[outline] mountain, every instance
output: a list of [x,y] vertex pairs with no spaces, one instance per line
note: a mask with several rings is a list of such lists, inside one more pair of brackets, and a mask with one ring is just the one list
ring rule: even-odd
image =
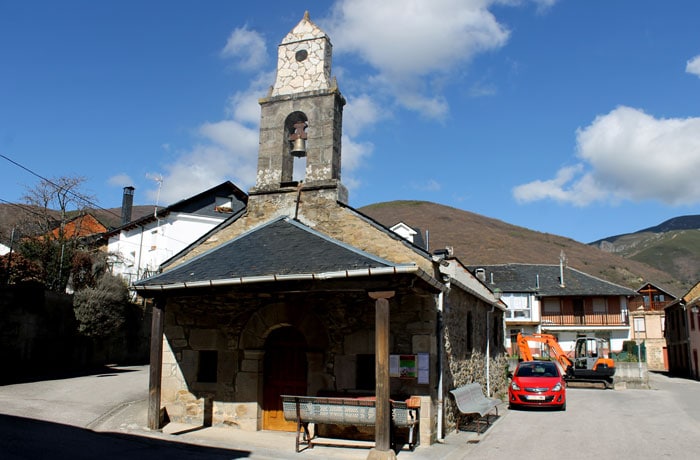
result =
[[692,284],[700,280],[700,215],[690,215],[670,219],[658,225],[632,233],[607,237],[590,244],[607,252],[633,260],[648,264],[667,272],[685,284]]
[[568,266],[598,277],[636,290],[645,282],[650,282],[676,295],[684,294],[692,284],[687,281],[679,281],[670,273],[638,260],[629,259],[565,237],[535,231],[498,220],[444,205],[422,201],[394,201],[368,205],[358,210],[387,227],[402,222],[422,232],[430,251],[452,247],[455,255],[466,265],[511,263],[558,264],[562,250],[566,257]]

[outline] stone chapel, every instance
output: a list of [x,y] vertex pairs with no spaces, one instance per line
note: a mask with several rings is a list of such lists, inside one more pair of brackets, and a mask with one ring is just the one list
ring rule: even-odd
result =
[[[344,99],[331,72],[332,45],[328,36],[306,14],[279,44],[276,78],[267,96],[260,100],[261,112],[257,178],[246,207],[162,265],[159,274],[134,285],[139,295],[153,300],[149,424],[157,429],[166,413],[169,420],[241,430],[295,430],[295,425],[282,417],[280,395],[376,395],[378,411],[381,398],[420,397],[420,443],[427,446],[454,428],[455,409],[447,391],[475,380],[494,395],[505,392],[505,375],[503,303],[446,250],[432,255],[349,206],[347,190],[341,181],[341,142]],[[388,349],[377,342],[378,332],[385,332]],[[397,369],[398,356],[409,368]]]

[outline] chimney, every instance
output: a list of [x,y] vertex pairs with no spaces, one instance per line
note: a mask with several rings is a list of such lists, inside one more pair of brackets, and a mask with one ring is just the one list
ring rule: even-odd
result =
[[121,214],[121,224],[124,225],[130,222],[131,220],[133,201],[133,197],[135,188],[132,186],[128,186],[123,188],[123,196]]
[[475,271],[475,275],[481,282],[485,282],[486,280],[486,270],[483,268],[477,268]]
[[564,278],[564,270],[566,262],[566,256],[563,250],[561,250],[560,257],[560,275],[559,279],[560,283],[560,287],[565,288],[566,286]]

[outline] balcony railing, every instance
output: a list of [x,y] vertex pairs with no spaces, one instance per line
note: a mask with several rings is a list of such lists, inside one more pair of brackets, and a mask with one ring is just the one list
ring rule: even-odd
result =
[[587,313],[582,315],[572,314],[542,314],[542,324],[551,325],[574,326],[578,325],[597,326],[625,326],[629,325],[627,316],[619,313],[615,314],[601,313]]
[[635,311],[642,307],[647,311],[663,311],[666,306],[673,302],[672,300],[666,301],[654,301],[649,304],[640,299],[631,299],[628,304],[629,311]]

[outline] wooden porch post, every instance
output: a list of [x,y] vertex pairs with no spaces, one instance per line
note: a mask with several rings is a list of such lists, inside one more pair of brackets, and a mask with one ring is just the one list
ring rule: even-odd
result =
[[375,447],[369,451],[368,460],[387,460],[396,458],[395,452],[391,448],[391,417],[390,394],[389,365],[389,358],[390,312],[388,299],[394,296],[394,291],[383,291],[381,292],[370,292],[369,296],[375,300],[375,358],[376,394]]
[[161,394],[162,363],[163,347],[164,317],[165,303],[164,299],[157,298],[152,310],[152,318],[150,348],[149,389],[148,414],[148,428],[152,430],[157,430],[161,429],[161,410],[160,406]]

